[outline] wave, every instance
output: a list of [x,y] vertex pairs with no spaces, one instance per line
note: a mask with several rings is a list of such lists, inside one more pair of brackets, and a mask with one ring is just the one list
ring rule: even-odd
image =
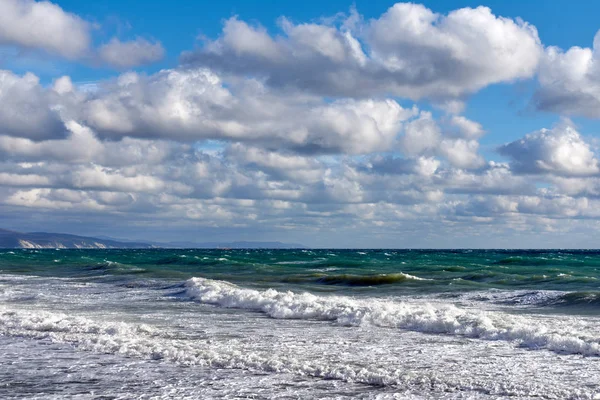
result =
[[467,268],[463,266],[445,266],[444,268],[443,266],[443,271],[450,272],[461,272],[467,270]]
[[404,273],[396,273],[394,274],[360,275],[347,274],[335,275],[328,275],[322,276],[316,279],[317,283],[332,285],[367,286],[380,285],[416,281],[429,281],[430,279],[421,278],[419,277]]
[[[423,371],[408,369],[398,366],[387,368],[348,361],[335,362],[325,357],[321,359],[307,359],[292,352],[279,352],[249,350],[242,343],[213,341],[208,337],[187,338],[152,326],[127,322],[112,322],[40,310],[22,310],[0,306],[0,334],[4,335],[71,344],[75,349],[145,359],[162,360],[183,365],[222,369],[238,369],[263,373],[282,373],[377,386],[392,386],[405,390],[443,393],[456,392],[471,392],[499,396],[511,396],[515,394],[539,396],[540,388],[535,384],[506,382],[500,385],[493,381],[483,380],[474,375],[450,376],[435,370]],[[550,392],[544,392],[543,398],[573,398],[573,389],[553,387]],[[592,398],[584,389],[577,392],[577,398]]]
[[570,293],[565,293],[555,299],[554,303],[551,305],[564,306],[600,306],[600,292],[568,292]]
[[[179,340],[175,337],[144,324],[99,322],[88,318],[44,311],[10,310],[0,306],[0,334],[68,343],[79,349],[83,350],[157,360],[165,360],[182,364],[216,368],[239,369],[264,372],[287,373],[379,386],[404,385],[409,386],[422,385],[431,389],[434,385],[440,387],[444,383],[440,378],[406,371],[401,368],[393,370],[383,371],[377,367],[303,360],[290,355],[275,355],[231,348],[230,345],[217,345],[208,339],[196,339],[192,341]],[[445,390],[462,390],[464,383],[447,383],[440,389]]]
[[[510,256],[494,262],[495,265],[508,266],[530,266],[534,267],[539,266],[574,267],[578,268],[583,267],[597,267],[599,264],[599,260],[590,253],[578,253],[574,253],[569,256],[555,254],[544,257],[535,253],[527,256]],[[585,254],[587,257],[582,257]]]
[[530,266],[540,266],[552,264],[555,264],[561,260],[548,259],[546,258],[536,258],[530,257],[532,258],[520,257],[508,257],[494,262],[494,264],[499,265],[507,265]]
[[600,292],[594,291],[569,292],[549,290],[526,290],[508,291],[492,290],[483,292],[474,292],[463,294],[458,293],[452,294],[442,294],[438,296],[441,298],[450,297],[470,301],[477,301],[490,302],[498,304],[509,305],[535,307],[595,307],[600,306]]
[[26,302],[33,301],[37,300],[41,295],[37,293],[29,293],[25,291],[17,289],[10,288],[0,287],[0,300],[3,302]]
[[142,274],[146,273],[147,270],[134,265],[126,264],[114,261],[106,260],[98,263],[76,266],[76,275],[91,275],[95,276],[112,275],[119,275]]
[[[282,278],[276,276],[272,278],[273,281],[278,282],[302,284],[310,283],[315,284],[334,285],[357,286],[374,286],[410,282],[433,281],[432,279],[422,278],[405,273],[365,275],[359,274],[334,274],[330,275],[322,273],[322,269],[320,272],[309,274],[301,274],[293,275]],[[326,268],[327,271],[337,270],[337,268]]]
[[303,265],[312,264],[320,261],[322,260],[307,260],[301,261],[303,260],[300,260],[296,261],[280,261],[275,263],[275,264],[280,265]]
[[319,296],[308,293],[280,292],[271,288],[263,291],[241,288],[228,282],[211,280],[203,278],[192,278],[186,282],[186,292],[190,299],[227,308],[235,308],[261,312],[273,318],[284,319],[304,319],[330,321],[346,326],[372,325],[387,328],[394,328],[425,333],[457,335],[486,340],[501,340],[514,342],[520,346],[532,349],[544,349],[558,353],[600,356],[600,337],[571,332],[569,325],[562,330],[535,322],[527,318],[500,313],[487,313],[482,311],[462,309],[452,305],[436,305],[369,299],[357,299],[339,296]]

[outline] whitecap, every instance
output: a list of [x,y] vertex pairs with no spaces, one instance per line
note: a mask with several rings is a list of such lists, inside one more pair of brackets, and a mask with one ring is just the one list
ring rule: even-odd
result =
[[357,299],[341,296],[319,296],[307,293],[282,292],[272,289],[262,291],[242,288],[228,282],[199,278],[190,278],[185,285],[187,295],[194,300],[223,307],[258,311],[276,319],[302,319],[331,321],[344,326],[355,326],[368,325],[427,333],[457,335],[486,340],[496,340],[513,341],[519,346],[535,349],[546,349],[554,352],[600,356],[600,338],[577,334],[577,332],[555,330],[550,326],[534,323],[526,318],[505,314],[463,309],[453,305],[436,305],[374,299]]

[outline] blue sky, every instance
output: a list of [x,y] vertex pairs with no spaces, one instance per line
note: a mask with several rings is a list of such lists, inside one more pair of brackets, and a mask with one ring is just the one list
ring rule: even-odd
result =
[[462,1],[426,1],[410,4],[387,1],[325,2],[242,1],[204,2],[172,1],[118,2],[0,0],[0,140],[0,226],[20,231],[42,230],[154,240],[288,240],[314,246],[349,247],[593,247],[600,211],[600,164],[597,157],[600,110],[600,56],[593,47],[600,4],[572,1]]

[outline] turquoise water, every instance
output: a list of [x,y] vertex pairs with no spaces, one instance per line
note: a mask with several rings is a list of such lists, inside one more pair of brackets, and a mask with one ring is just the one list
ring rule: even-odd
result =
[[455,250],[451,251],[419,250],[184,250],[0,250],[0,269],[1,273],[64,277],[77,277],[94,281],[114,281],[133,284],[137,282],[176,282],[199,276],[255,287],[352,293],[403,295],[501,290],[560,291],[566,295],[556,299],[556,304],[569,303],[600,305],[600,251],[532,250]]
[[26,250],[0,250],[0,345],[5,349],[0,361],[0,398],[95,398],[302,398],[597,398],[600,394],[600,263],[599,251],[409,250],[64,250]]

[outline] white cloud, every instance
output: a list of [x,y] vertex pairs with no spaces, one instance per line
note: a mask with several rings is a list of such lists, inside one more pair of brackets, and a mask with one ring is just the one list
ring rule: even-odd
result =
[[[50,87],[42,87],[35,76],[3,73],[3,104],[35,99],[35,113],[24,115],[21,124],[0,134],[0,203],[12,210],[47,210],[108,216],[121,215],[124,220],[195,221],[203,226],[232,226],[257,227],[264,223],[277,229],[325,229],[328,225],[388,230],[418,218],[431,226],[448,227],[444,221],[507,224],[515,229],[523,229],[526,220],[552,227],[554,220],[573,217],[594,218],[592,201],[600,192],[596,177],[598,164],[591,148],[569,123],[536,132],[501,148],[510,161],[509,165],[487,162],[478,153],[483,126],[462,116],[444,116],[438,122],[431,113],[403,107],[393,100],[325,100],[317,96],[277,90],[254,79],[225,78],[205,69],[175,69],[148,76],[128,72],[111,81],[98,84],[95,91],[80,91],[67,76],[56,79]],[[49,135],[45,114],[60,122],[60,129]],[[217,139],[212,150],[208,144],[200,145],[205,139]],[[521,174],[538,174],[534,180]]]
[[523,138],[500,147],[499,152],[511,159],[511,167],[516,173],[531,174],[547,174],[561,176],[586,176],[595,175],[600,172],[598,161],[594,153],[574,127],[566,121],[550,130],[544,129],[527,135]]
[[124,41],[114,38],[98,48],[94,48],[92,35],[95,25],[74,14],[63,10],[60,6],[49,1],[21,0],[0,0],[0,45],[10,45],[20,49],[39,50],[49,54],[63,57],[69,60],[83,61],[89,63],[100,62],[118,69],[124,69],[155,62],[163,58],[164,50],[160,42],[152,42],[141,37],[128,41]]
[[478,154],[479,143],[476,139],[483,131],[480,125],[465,118],[454,116],[450,123],[458,126],[458,132],[451,132],[450,138],[443,134],[440,127],[429,112],[421,112],[418,119],[412,120],[405,125],[404,134],[400,139],[400,146],[404,154],[413,157],[423,155],[438,155],[447,159],[452,166],[463,169],[481,168],[485,163],[484,159]]
[[422,176],[431,176],[436,173],[437,170],[440,166],[440,161],[432,157],[419,157],[417,160],[415,169],[416,173]]
[[162,59],[164,55],[164,49],[160,42],[151,42],[143,38],[138,37],[134,40],[123,42],[116,38],[111,39],[111,41],[101,46],[98,50],[99,56],[102,61],[112,66],[123,69],[153,63]]
[[64,139],[46,140],[35,142],[30,139],[5,136],[0,135],[0,154],[2,158],[9,161],[58,162],[67,164],[90,163],[95,163],[107,166],[135,165],[143,163],[163,163],[169,160],[176,146],[184,151],[190,147],[161,141],[151,141],[125,138],[119,142],[111,141],[104,142],[98,139],[94,133],[88,128],[71,121],[67,125],[70,135]]
[[[87,221],[97,217],[121,227],[162,223],[175,229],[190,226],[224,229],[232,227],[254,231],[267,225],[272,231],[322,232],[343,229],[351,236],[358,231],[397,233],[397,229],[418,232],[429,229],[439,232],[453,232],[451,227],[467,226],[475,232],[479,223],[484,229],[495,229],[505,225],[511,229],[534,229],[537,223],[543,230],[557,219],[576,217],[595,218],[593,211],[598,202],[584,199],[591,191],[559,195],[555,191],[535,189],[535,180],[513,175],[507,165],[490,162],[487,167],[473,170],[460,169],[428,155],[410,159],[375,155],[366,160],[361,156],[323,156],[293,153],[288,150],[271,150],[251,144],[233,143],[209,154],[192,146],[159,140],[123,139],[120,143],[98,139],[90,129],[70,122],[71,135],[66,139],[35,142],[24,139],[5,137],[11,143],[27,141],[2,154],[11,157],[0,163],[0,204],[12,212],[42,213],[46,221],[68,215]],[[76,149],[74,140],[84,140]]]
[[421,156],[415,159],[376,155],[370,159],[367,165],[358,167],[360,169],[382,175],[389,174],[408,174],[406,175],[416,174],[425,177],[429,177],[436,173],[441,164],[440,161],[433,157],[429,157]]
[[440,94],[451,97],[473,92],[492,83],[510,81],[520,78],[530,78],[534,73],[541,54],[541,48],[535,27],[523,22],[495,16],[488,7],[464,8],[452,11],[446,17],[435,13],[420,4],[397,3],[378,19],[371,21],[368,30],[368,40],[373,56],[391,72],[404,78],[396,83],[401,87],[406,86],[405,91],[414,93],[408,97],[436,96]]
[[475,140],[455,139],[444,139],[439,146],[439,151],[455,167],[463,169],[470,169],[482,167],[485,163],[484,159],[477,153],[480,144]]
[[66,12],[59,6],[48,1],[18,0],[0,0],[0,43],[15,45],[27,48],[38,49],[63,56],[70,59],[75,59],[84,56],[88,50],[90,43],[90,25],[76,15]]
[[436,184],[442,187],[445,187],[448,192],[453,193],[468,194],[511,195],[531,195],[536,193],[535,182],[522,176],[514,176],[508,166],[508,165],[489,162],[488,168],[472,171],[463,170],[455,168],[445,171],[437,177]]
[[279,152],[269,151],[265,149],[256,147],[249,147],[237,143],[228,147],[226,156],[247,169],[255,168],[268,174],[275,180],[290,180],[295,182],[312,183],[319,181],[322,177],[325,169],[324,165],[316,160],[309,158],[293,154],[286,154]]
[[456,135],[468,139],[477,139],[482,136],[485,132],[482,126],[477,122],[470,120],[463,116],[453,115],[449,122],[457,130]]
[[[37,77],[31,74],[20,76],[0,70],[0,115],[6,114],[7,123],[0,127],[0,134],[36,140],[63,137],[67,134],[62,121],[76,121],[93,129],[102,139],[109,138],[119,140],[125,137],[172,140],[190,142],[213,139],[235,142],[250,142],[269,147],[283,147],[301,153],[340,153],[361,154],[390,149],[394,146],[403,124],[417,113],[417,108],[403,108],[396,101],[388,99],[372,100],[340,99],[332,102],[322,98],[275,91],[254,80],[223,81],[221,77],[206,69],[173,69],[146,76],[131,72],[120,75],[116,80],[98,83],[95,91],[77,90],[68,77],[58,78],[50,88],[42,88]],[[10,147],[27,142],[11,141]],[[5,147],[10,145],[8,139],[3,139]]]
[[[68,216],[85,221],[96,218],[125,226],[154,224],[222,229],[270,229],[274,232],[358,232],[393,237],[400,231],[415,238],[415,232],[454,237],[467,227],[474,235],[503,228],[530,232],[558,229],[560,221],[571,218],[588,220],[600,217],[600,168],[593,148],[568,121],[550,130],[543,129],[499,148],[507,163],[488,162],[479,152],[484,126],[461,115],[467,96],[488,85],[532,77],[542,51],[535,29],[522,21],[496,17],[486,7],[460,9],[443,16],[416,4],[396,4],[380,17],[367,21],[356,13],[340,23],[293,23],[281,17],[279,35],[235,18],[226,21],[222,35],[184,58],[189,64],[147,75],[129,72],[94,85],[94,90],[84,90],[66,75],[42,86],[35,75],[0,71],[0,203],[11,215],[39,213],[49,219]],[[596,97],[595,50],[574,48],[566,52],[548,48],[540,71],[541,94],[553,90]],[[97,58],[120,69],[160,60],[164,51],[159,43],[139,38],[128,43],[114,39],[98,49]],[[387,95],[431,100],[433,112],[402,105]],[[44,45],[10,42],[73,58],[87,57],[94,50],[65,53]],[[587,111],[576,103],[572,112],[593,116],[593,103]],[[44,3],[22,2],[33,7]],[[437,118],[440,108],[447,113]]]
[[127,176],[122,173],[96,165],[96,166],[87,167],[76,170],[71,173],[71,179],[74,187],[81,189],[90,189],[109,190],[123,192],[157,192],[165,189],[165,185],[162,180],[152,176],[138,173],[133,176]]
[[379,18],[366,22],[354,12],[341,27],[314,23],[293,24],[286,19],[279,20],[283,35],[272,37],[261,26],[252,26],[234,17],[226,21],[221,36],[213,41],[207,41],[201,50],[184,55],[184,62],[213,68],[242,75],[252,74],[264,78],[273,87],[289,87],[329,96],[348,96],[352,97],[392,95],[415,99],[426,98],[445,100],[457,110],[455,99],[467,95],[491,84],[532,77],[536,70],[542,50],[536,29],[525,22],[495,16],[485,7],[459,9],[444,15],[437,14],[422,5],[398,2]]
[[5,186],[33,186],[42,187],[50,185],[51,181],[48,177],[34,174],[14,174],[3,172],[0,175],[0,185]]
[[74,91],[74,86],[69,76],[62,76],[54,81],[52,88],[54,91],[60,95],[64,95]]
[[541,63],[538,77],[540,86],[534,97],[534,103],[538,109],[559,113],[565,115],[581,115],[593,118],[600,118],[600,30],[594,38],[593,48],[572,47],[566,51],[556,47],[547,48]]
[[441,136],[441,132],[439,127],[429,112],[422,112],[419,118],[408,123],[405,129],[404,135],[401,139],[401,146],[404,153],[410,156],[414,156],[433,152],[438,146]]
[[[185,70],[164,70],[148,77],[131,72],[119,76],[116,80],[98,83],[94,91],[78,90],[68,77],[57,78],[51,87],[42,87],[34,74],[20,76],[0,70],[0,116],[5,115],[6,122],[0,130],[3,151],[18,151],[32,155],[39,153],[85,158],[84,153],[98,145],[98,140],[132,138],[173,140],[191,143],[200,140],[214,139],[223,141],[252,143],[271,149],[281,147],[298,153],[317,154],[365,154],[394,148],[404,124],[412,119],[419,111],[415,108],[403,108],[395,100],[345,99],[331,101],[318,97],[275,91],[254,80],[241,80],[223,81],[221,77],[206,69],[189,69]],[[64,139],[68,134],[69,138],[64,144],[77,142],[76,150],[43,143],[35,146],[27,140]],[[67,133],[65,122],[74,126],[78,124],[94,129],[94,135],[70,127],[71,133]]]
[[256,80],[224,83],[219,76],[205,69],[185,70],[164,70],[148,78],[132,73],[123,74],[115,83],[106,85],[78,105],[73,117],[82,119],[101,135],[119,138],[124,136],[171,139],[189,141],[205,139],[214,139],[262,143],[271,146],[282,146],[301,152],[330,152],[367,153],[391,147],[403,122],[414,115],[415,109],[405,109],[392,100],[340,100],[329,103],[320,98],[273,92]]
[[58,113],[51,106],[51,94],[40,85],[38,77],[30,73],[20,76],[16,75],[9,71],[0,70],[0,134],[29,138],[36,140],[64,136],[65,129]]

